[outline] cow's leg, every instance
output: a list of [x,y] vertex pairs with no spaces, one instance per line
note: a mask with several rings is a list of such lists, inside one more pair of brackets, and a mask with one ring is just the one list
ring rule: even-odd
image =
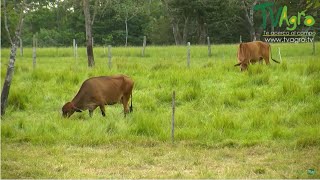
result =
[[128,104],[130,96],[131,95],[125,95],[122,97],[122,101],[124,110],[124,115],[126,118],[126,115],[129,111]]
[[263,57],[260,57],[259,60],[259,64],[263,64]]
[[102,105],[99,106],[102,114],[102,116],[106,117],[105,116],[105,107]]
[[93,114],[93,110],[89,109],[89,115],[91,118]]
[[89,116],[92,117],[93,113],[93,111],[98,107],[96,106],[92,106],[88,108],[89,112]]
[[269,55],[265,55],[263,58],[265,61],[268,66],[270,64],[269,59]]

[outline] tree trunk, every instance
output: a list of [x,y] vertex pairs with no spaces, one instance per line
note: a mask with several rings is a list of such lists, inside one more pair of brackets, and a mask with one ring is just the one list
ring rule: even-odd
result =
[[182,32],[180,32],[179,22],[181,17],[176,17],[175,14],[175,10],[173,10],[169,7],[169,3],[168,0],[161,0],[161,1],[164,5],[168,15],[170,21],[171,27],[172,25],[173,34],[176,46],[177,45],[186,45],[187,41],[189,26],[188,28],[189,22],[189,17],[183,17],[184,21],[183,27],[181,29],[183,28]]
[[207,24],[205,23],[202,22],[204,21],[200,21],[199,23],[198,21],[198,43],[200,44],[204,44],[206,43],[207,33]]
[[[257,4],[257,0],[254,1],[253,4],[249,5],[246,5],[245,0],[241,1],[243,2],[245,12],[245,16],[249,26],[248,28],[249,28],[250,37],[251,41],[255,41],[256,39],[256,34],[254,26],[254,20],[253,7]],[[248,10],[249,8],[249,12]]]
[[256,36],[255,33],[256,35],[254,27],[250,27],[250,37],[251,41],[255,41],[256,40]]
[[262,40],[261,36],[263,32],[263,27],[262,26],[260,27],[259,28],[256,32],[256,40],[258,41]]
[[182,44],[182,40],[179,30],[179,26],[177,22],[172,22],[173,32],[174,37],[175,41],[176,46],[177,45],[181,45]]
[[190,17],[186,17],[185,19],[183,33],[183,40],[182,44],[185,45],[187,42],[188,32],[189,18]]
[[17,45],[19,44],[19,40],[21,35],[21,32],[23,27],[24,13],[25,1],[22,2],[22,6],[20,12],[19,20],[17,26],[16,25],[15,35],[12,40],[11,38],[7,23],[6,3],[6,1],[4,0],[3,3],[4,10],[5,28],[6,30],[11,43],[11,48],[8,66],[6,76],[4,82],[3,88],[1,94],[1,116],[5,114],[5,111],[6,107],[12,80],[14,71],[14,66],[16,58]]
[[4,115],[8,97],[12,79],[13,77],[14,70],[14,66],[16,58],[17,42],[15,42],[12,46],[11,48],[9,62],[7,69],[6,78],[5,78],[3,87],[1,95],[1,115]]
[[173,33],[176,45],[186,45],[187,42],[188,32],[189,17],[188,17],[184,19],[183,31],[181,32],[180,33],[179,23],[180,22],[178,22],[172,18],[171,21],[171,22],[173,29]]
[[87,0],[83,0],[83,7],[85,18],[86,36],[87,44],[86,42],[87,48],[88,66],[91,67],[93,67],[95,63],[94,62],[93,48],[92,41],[92,27],[93,21],[91,20],[89,8],[89,1]]

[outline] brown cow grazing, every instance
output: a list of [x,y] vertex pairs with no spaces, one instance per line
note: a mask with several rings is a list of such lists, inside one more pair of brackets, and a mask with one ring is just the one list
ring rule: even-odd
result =
[[[116,75],[114,76],[107,76],[93,77],[84,81],[80,89],[77,94],[72,101],[65,104],[62,108],[62,112],[64,117],[69,117],[75,112],[81,112],[88,109],[90,117],[92,117],[93,111],[99,106],[103,117],[105,114],[105,110],[104,105],[112,105],[118,103],[118,102],[123,104],[124,112],[125,117],[126,114],[133,111],[132,104],[132,91],[134,83],[130,78],[124,75]],[[131,102],[130,111],[129,111],[128,107],[128,103],[130,98],[131,95]]]
[[[263,58],[268,66],[270,64],[269,59],[269,53],[271,53],[271,46],[268,43],[260,41],[253,41],[255,42],[241,43],[239,46],[237,56],[238,60],[238,64],[234,65],[235,66],[240,66],[241,71],[245,70],[247,69],[249,64],[252,63],[254,63],[258,61],[261,63],[262,63]],[[272,58],[272,54],[271,54],[271,58],[274,62],[279,63],[278,61]]]

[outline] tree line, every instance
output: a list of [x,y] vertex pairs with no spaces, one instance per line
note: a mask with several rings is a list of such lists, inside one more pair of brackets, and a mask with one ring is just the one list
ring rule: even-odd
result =
[[[88,12],[92,17],[92,30],[93,44],[101,46],[105,45],[122,46],[132,46],[141,45],[144,36],[147,36],[147,43],[154,45],[183,45],[187,42],[194,44],[205,44],[208,35],[213,43],[234,43],[239,42],[240,35],[243,41],[251,41],[257,39],[261,39],[262,30],[262,12],[253,10],[254,6],[261,3],[270,2],[274,3],[273,9],[275,13],[281,6],[286,5],[289,7],[288,14],[295,15],[302,11],[315,17],[319,17],[319,1],[315,0],[213,0],[93,0],[85,1],[71,0],[28,0],[28,6],[25,12],[24,27],[21,33],[22,42],[26,46],[31,46],[33,34],[38,36],[38,46],[71,46],[73,39],[76,39],[78,46],[86,46],[86,33],[85,16],[83,8],[86,2],[88,3]],[[6,3],[8,16],[9,16],[8,23],[13,32],[18,20],[18,8],[22,0],[13,0]],[[1,43],[3,47],[10,47],[10,42],[5,32],[4,26],[1,26]],[[285,26],[280,28],[271,26],[270,18],[267,18],[267,29],[280,31],[285,29]],[[307,27],[301,26],[297,30],[308,30]],[[320,28],[318,22],[315,27],[311,27],[316,30]],[[4,24],[4,19],[1,15],[1,24]],[[270,12],[266,15],[270,17]]]

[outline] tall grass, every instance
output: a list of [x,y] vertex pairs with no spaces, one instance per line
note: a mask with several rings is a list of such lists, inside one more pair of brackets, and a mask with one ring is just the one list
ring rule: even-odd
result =
[[[249,70],[241,73],[238,68],[232,66],[236,63],[236,45],[221,45],[213,46],[213,57],[207,57],[206,46],[191,46],[191,68],[186,68],[186,47],[146,47],[146,57],[141,57],[141,48],[135,47],[124,48],[120,47],[113,48],[113,67],[110,71],[107,65],[107,59],[102,47],[94,48],[96,64],[95,68],[88,68],[84,48],[79,48],[79,59],[74,59],[72,48],[38,48],[37,53],[37,69],[32,69],[31,49],[26,47],[24,57],[17,56],[15,72],[11,88],[6,116],[2,117],[1,134],[3,143],[16,142],[26,142],[34,144],[68,144],[82,146],[94,146],[117,141],[137,141],[147,139],[152,139],[158,141],[170,141],[171,101],[172,90],[176,90],[176,139],[179,141],[229,147],[241,145],[245,146],[257,144],[282,143],[296,147],[320,146],[319,122],[320,96],[320,64],[317,60],[319,53],[315,56],[308,55],[307,51],[311,49],[308,44],[293,45],[289,44],[276,44],[272,46],[273,57],[277,59],[277,47],[281,47],[283,61],[281,65],[271,62],[270,66],[256,64],[249,66]],[[71,100],[77,92],[82,82],[91,76],[125,74],[133,78],[135,85],[133,95],[134,112],[124,119],[121,105],[106,106],[106,117],[102,117],[99,110],[95,110],[93,118],[89,118],[88,112],[77,113],[68,119],[62,119],[61,114],[61,108],[64,103]],[[9,49],[2,49],[2,57],[1,78],[3,81]]]

